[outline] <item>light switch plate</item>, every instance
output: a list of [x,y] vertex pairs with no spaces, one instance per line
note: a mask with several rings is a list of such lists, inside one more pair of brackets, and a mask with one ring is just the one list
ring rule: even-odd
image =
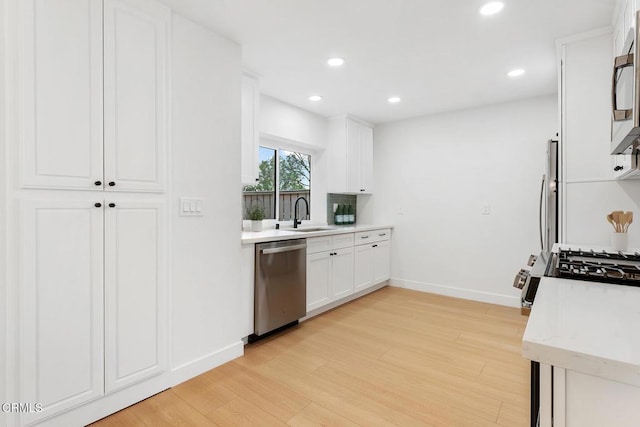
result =
[[197,216],[203,216],[203,199],[199,198],[192,198],[180,197],[180,209],[179,216],[188,216],[192,217]]

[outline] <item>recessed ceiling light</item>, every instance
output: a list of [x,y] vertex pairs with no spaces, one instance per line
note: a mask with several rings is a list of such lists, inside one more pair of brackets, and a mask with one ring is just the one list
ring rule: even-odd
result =
[[510,77],[517,77],[522,75],[526,72],[525,71],[524,69],[515,69],[510,71],[506,74]]
[[327,62],[329,66],[336,67],[342,66],[344,64],[345,60],[343,58],[337,57],[333,57],[335,58],[330,58]]
[[390,97],[389,99],[388,97],[388,102],[391,103],[399,103],[401,100],[401,98],[397,97]]
[[322,100],[322,96],[318,95],[312,95],[308,98],[310,101],[317,102],[321,100]]
[[499,12],[503,9],[504,5],[502,2],[490,2],[482,6],[479,13],[486,16],[495,14]]

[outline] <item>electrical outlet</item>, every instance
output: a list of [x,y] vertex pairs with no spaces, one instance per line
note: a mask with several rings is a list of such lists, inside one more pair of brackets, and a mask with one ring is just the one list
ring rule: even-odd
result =
[[190,217],[199,216],[203,216],[203,199],[199,198],[188,198],[180,197],[180,216],[192,216]]
[[490,204],[486,203],[482,205],[482,215],[490,215]]

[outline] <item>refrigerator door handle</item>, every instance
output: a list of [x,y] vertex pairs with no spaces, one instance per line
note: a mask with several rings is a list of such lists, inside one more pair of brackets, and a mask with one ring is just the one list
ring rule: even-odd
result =
[[539,233],[541,248],[544,251],[543,226],[543,204],[545,185],[546,179],[546,175],[543,173],[542,177],[540,197],[539,208]]

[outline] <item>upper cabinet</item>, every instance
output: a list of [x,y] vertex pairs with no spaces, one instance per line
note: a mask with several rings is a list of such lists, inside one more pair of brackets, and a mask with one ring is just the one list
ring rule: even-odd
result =
[[349,117],[331,119],[329,126],[329,154],[331,161],[331,169],[329,174],[330,182],[329,192],[340,193],[369,194],[373,193],[373,130],[372,126]]
[[23,35],[21,118],[22,147],[21,154],[22,169],[21,184],[26,187],[121,191],[161,191],[165,190],[168,129],[168,93],[170,10],[152,1],[80,0],[70,9],[63,0],[27,0],[22,2]]
[[259,177],[258,165],[259,163],[258,153],[259,147],[259,118],[260,96],[259,83],[257,79],[244,73],[242,76],[241,123],[241,183],[244,185],[254,185]]

